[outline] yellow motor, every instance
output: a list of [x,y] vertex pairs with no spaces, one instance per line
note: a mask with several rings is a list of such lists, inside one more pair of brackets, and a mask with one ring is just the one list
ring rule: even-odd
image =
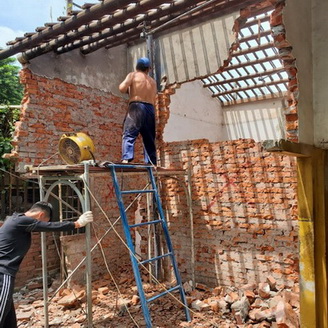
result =
[[59,142],[59,153],[61,157],[66,163],[71,164],[77,164],[85,160],[94,159],[94,154],[95,148],[92,140],[87,134],[80,132],[77,133],[63,134]]

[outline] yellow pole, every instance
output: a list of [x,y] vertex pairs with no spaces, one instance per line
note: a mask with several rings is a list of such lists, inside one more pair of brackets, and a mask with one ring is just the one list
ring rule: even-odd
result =
[[302,328],[316,328],[315,276],[314,267],[314,239],[313,216],[313,205],[312,162],[311,157],[302,158],[297,158],[298,170],[298,205],[299,227],[299,248],[300,271],[300,320]]
[[308,146],[305,152],[309,157],[297,157],[298,171],[298,199],[299,231],[300,253],[300,316],[302,328],[328,328],[327,309],[327,270],[326,237],[327,222],[325,218],[325,151],[312,147],[310,153]]
[[284,140],[275,141],[271,140],[267,140],[262,144],[267,151],[276,152],[297,158],[298,180],[298,207],[299,229],[299,243],[300,248],[299,252],[300,268],[300,319],[302,328],[328,328],[328,285],[327,280],[328,242],[328,154],[326,150],[320,149],[310,145],[295,143]]

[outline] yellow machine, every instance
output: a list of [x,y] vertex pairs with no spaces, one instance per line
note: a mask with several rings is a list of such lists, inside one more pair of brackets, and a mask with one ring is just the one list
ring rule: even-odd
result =
[[85,160],[95,159],[93,153],[94,155],[95,148],[92,140],[87,134],[80,132],[77,133],[63,134],[59,142],[59,153],[61,157],[66,163],[71,164],[77,164]]

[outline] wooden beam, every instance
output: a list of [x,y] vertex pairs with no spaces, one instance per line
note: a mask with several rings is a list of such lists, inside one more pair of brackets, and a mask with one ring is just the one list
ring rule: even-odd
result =
[[[249,87],[237,88],[233,89],[223,92],[221,92],[213,93],[212,97],[216,97],[226,95],[228,94],[241,92],[254,89],[257,88],[266,88],[264,87],[269,86],[276,85],[282,83],[287,83],[290,81],[287,79],[283,79],[279,81],[273,81],[265,83],[256,84],[248,86]],[[231,81],[227,81],[228,84]]]
[[275,74],[286,70],[283,68],[276,68],[274,69],[269,70],[262,72],[261,72],[254,74],[243,76],[238,77],[233,79],[226,79],[222,81],[207,83],[203,85],[204,88],[212,86],[216,86],[223,85],[223,84],[236,82],[247,79],[252,79],[265,76],[264,77]]

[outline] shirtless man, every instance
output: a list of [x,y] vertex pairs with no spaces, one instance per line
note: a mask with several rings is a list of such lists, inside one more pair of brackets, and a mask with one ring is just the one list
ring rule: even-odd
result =
[[156,155],[155,136],[155,112],[154,107],[157,90],[155,80],[148,75],[150,68],[150,62],[148,58],[143,57],[137,60],[136,71],[128,74],[123,82],[119,86],[120,92],[129,94],[129,106],[123,125],[122,152],[122,163],[127,163],[133,160],[134,156],[134,146],[136,139],[140,133],[142,137],[144,146],[144,153],[145,163],[156,165],[157,161]]

